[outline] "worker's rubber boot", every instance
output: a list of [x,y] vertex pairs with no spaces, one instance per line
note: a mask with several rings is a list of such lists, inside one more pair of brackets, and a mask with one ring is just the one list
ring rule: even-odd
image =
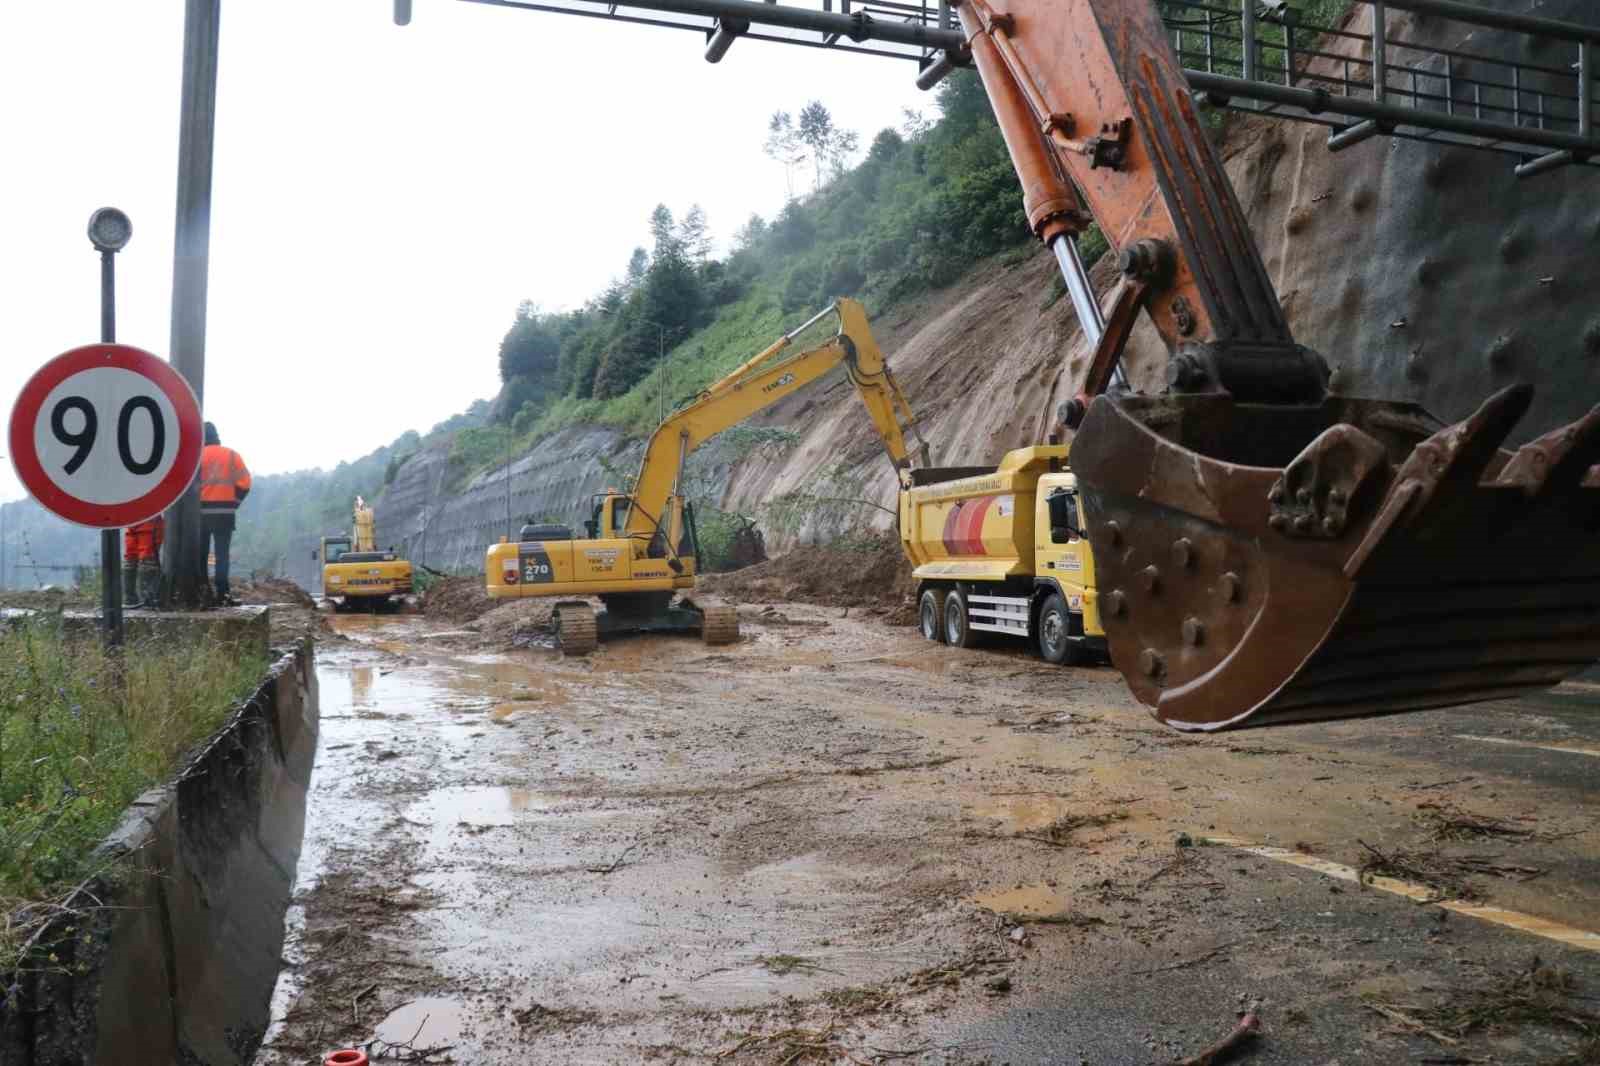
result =
[[153,558],[140,561],[138,572],[141,607],[152,609],[159,607],[161,582],[161,571],[158,559]]

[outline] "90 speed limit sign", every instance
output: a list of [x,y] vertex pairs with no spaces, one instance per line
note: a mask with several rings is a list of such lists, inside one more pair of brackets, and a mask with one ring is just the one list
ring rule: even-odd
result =
[[24,386],[13,409],[9,427],[10,455],[19,479],[40,504],[69,522],[104,529],[128,526],[159,514],[181,496],[196,475],[203,445],[200,408],[187,381],[166,362],[143,350],[114,343],[76,348],[46,363]]

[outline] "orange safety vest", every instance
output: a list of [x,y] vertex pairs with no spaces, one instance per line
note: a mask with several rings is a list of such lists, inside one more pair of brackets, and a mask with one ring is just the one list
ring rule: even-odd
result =
[[134,562],[157,558],[163,543],[165,526],[164,517],[159,515],[154,518],[127,528],[125,535],[125,560]]
[[200,469],[200,496],[202,513],[232,514],[251,490],[251,477],[244,462],[236,451],[221,445],[207,445],[203,450]]

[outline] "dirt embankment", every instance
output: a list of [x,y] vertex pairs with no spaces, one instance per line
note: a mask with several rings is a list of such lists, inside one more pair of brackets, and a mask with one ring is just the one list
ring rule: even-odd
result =
[[495,602],[486,595],[484,578],[480,575],[442,577],[428,585],[419,599],[422,612],[429,616],[455,622],[469,622],[477,619],[495,607]]
[[233,597],[243,604],[287,604],[315,610],[316,602],[298,583],[285,578],[262,578],[235,585],[232,590]]
[[742,604],[797,602],[842,607],[864,607],[881,611],[892,624],[913,624],[915,580],[897,539],[884,535],[844,545],[798,547],[777,558],[730,573],[710,575],[701,579],[700,586],[707,594]]

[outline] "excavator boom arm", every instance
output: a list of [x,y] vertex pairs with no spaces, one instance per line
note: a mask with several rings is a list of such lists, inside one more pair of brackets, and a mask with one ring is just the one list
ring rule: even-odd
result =
[[[741,422],[844,364],[896,469],[909,467],[911,456],[906,437],[917,437],[916,421],[869,328],[863,307],[855,300],[841,299],[831,308],[809,320],[711,386],[665,419],[649,438],[634,487],[627,534],[646,539],[656,533],[656,522],[663,519],[669,497],[677,492],[684,462],[692,451],[709,438]],[[785,356],[797,335],[828,314],[837,314],[840,328],[834,337],[818,347]],[[926,445],[922,445],[922,461],[926,463]]]
[[1140,286],[1138,295],[1177,364],[1183,392],[1226,390],[1241,400],[1317,401],[1326,387],[1322,360],[1295,343],[1231,185],[1213,149],[1155,5],[1146,0],[960,0],[959,17],[1024,191],[1024,206],[1035,234],[1063,257],[1057,242],[1069,240],[1093,218],[1119,256],[1126,283]]

